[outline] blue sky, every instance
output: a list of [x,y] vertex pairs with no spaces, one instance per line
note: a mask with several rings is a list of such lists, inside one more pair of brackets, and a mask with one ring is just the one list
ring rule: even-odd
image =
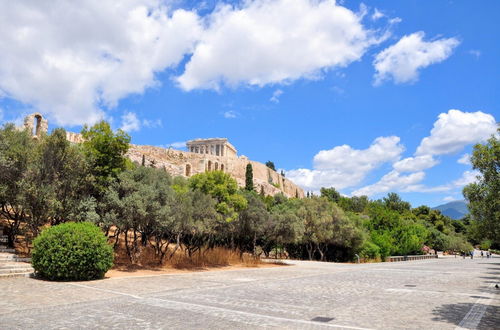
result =
[[179,146],[187,140],[200,137],[227,137],[240,153],[258,161],[271,160],[293,180],[307,190],[316,191],[323,186],[334,186],[346,195],[366,194],[377,199],[394,190],[415,206],[425,203],[432,206],[460,198],[463,185],[473,181],[476,174],[466,160],[473,144],[484,140],[494,132],[500,117],[499,101],[500,71],[499,1],[378,1],[374,2],[305,0],[247,1],[238,2],[196,1],[125,0],[119,3],[112,1],[84,1],[76,8],[70,1],[47,4],[20,1],[0,6],[0,121],[18,121],[27,113],[39,111],[48,117],[52,127],[62,126],[72,131],[79,131],[82,125],[105,117],[114,127],[127,129],[135,144]]

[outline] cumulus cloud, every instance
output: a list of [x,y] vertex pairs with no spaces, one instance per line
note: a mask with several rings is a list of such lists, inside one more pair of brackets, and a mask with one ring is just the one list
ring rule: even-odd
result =
[[365,178],[368,173],[387,162],[397,161],[405,148],[399,143],[401,138],[394,136],[376,138],[369,148],[361,150],[355,149],[348,145],[337,146],[329,150],[323,150],[316,154],[313,161],[313,169],[297,169],[286,172],[287,177],[305,189],[310,190],[317,190],[322,187],[329,186],[333,186],[339,189],[356,186]]
[[449,110],[448,113],[441,113],[438,118],[433,127],[430,136],[424,138],[421,142],[416,151],[416,155],[435,155],[450,154],[458,152],[463,149],[464,146],[480,142],[487,140],[490,136],[496,132],[496,123],[495,119],[492,115],[484,113],[480,111],[476,112],[463,112],[459,110]]
[[424,32],[420,31],[403,37],[395,44],[389,47],[377,54],[373,63],[376,71],[375,77],[375,86],[386,80],[392,79],[396,83],[401,83],[412,82],[418,80],[419,70],[433,64],[441,62],[448,58],[459,43],[456,38],[443,38],[427,42],[423,40],[424,36]]
[[470,155],[466,153],[467,154],[463,154],[457,161],[457,163],[465,165],[471,165]]
[[415,172],[424,170],[432,167],[440,163],[430,155],[423,155],[425,156],[410,157],[400,160],[393,164],[394,169],[399,172]]
[[332,0],[258,0],[243,2],[242,6],[221,5],[208,17],[207,26],[195,48],[192,57],[186,65],[185,71],[176,79],[183,90],[204,89],[219,89],[221,85],[234,86],[242,84],[256,86],[262,86],[268,84],[285,83],[302,78],[316,79],[326,69],[345,66],[360,59],[370,46],[378,43],[382,40],[372,31],[365,28],[361,22],[363,14],[357,14],[344,7],[338,5]]
[[279,103],[279,99],[282,94],[285,93],[280,89],[278,89],[274,91],[272,97],[270,99],[271,102],[275,103]]
[[73,1],[60,1],[50,2],[30,1],[0,2],[0,28],[2,35],[0,42],[0,95],[21,101],[47,114],[59,124],[70,125],[94,122],[104,116],[104,110],[115,106],[120,99],[132,93],[142,93],[147,87],[156,86],[155,73],[178,64],[187,52],[191,51],[202,30],[197,14],[180,9],[170,13],[161,0],[90,0],[79,2],[76,9]]
[[363,187],[352,192],[352,195],[357,196],[365,195],[370,197],[376,194],[400,190],[405,187],[410,187],[422,181],[425,177],[425,173],[421,171],[420,172],[412,173],[407,175],[403,175],[397,171],[393,170],[387,174],[382,177],[379,181],[374,184]]
[[127,112],[121,117],[122,121],[122,125],[120,128],[124,131],[129,132],[136,131],[140,130],[141,126],[141,122],[138,118],[136,114],[132,112]]
[[477,178],[480,174],[480,172],[475,170],[470,170],[472,171],[465,171],[460,178],[452,182],[452,187],[459,188],[464,187],[464,186],[472,183],[477,182]]

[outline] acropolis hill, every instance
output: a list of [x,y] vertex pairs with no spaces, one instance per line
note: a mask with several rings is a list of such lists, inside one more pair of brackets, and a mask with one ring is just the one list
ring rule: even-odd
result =
[[[225,138],[211,138],[207,139],[196,139],[187,142],[187,151],[152,146],[138,145],[131,144],[127,156],[134,162],[140,163],[144,160],[147,166],[163,169],[173,176],[189,177],[196,174],[214,170],[221,170],[231,175],[241,187],[245,186],[245,176],[247,164],[252,164],[254,186],[257,193],[262,191],[267,195],[274,195],[280,192],[289,197],[304,197],[304,191],[290,180],[259,162],[249,160],[245,155],[238,156],[236,148]],[[48,123],[39,112],[26,116],[22,129],[26,129],[32,132],[35,138],[48,133]],[[73,143],[80,143],[84,141],[79,133],[67,132],[66,138]]]

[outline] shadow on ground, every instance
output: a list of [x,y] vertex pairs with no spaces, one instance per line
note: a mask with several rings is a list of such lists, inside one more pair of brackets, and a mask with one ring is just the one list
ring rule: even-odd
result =
[[[441,306],[437,308],[433,311],[434,316],[433,320],[437,321],[450,323],[458,326],[462,320],[467,314],[475,304],[473,303],[460,303],[456,304],[446,304]],[[487,305],[486,310],[477,329],[498,329],[500,324],[500,307],[496,306]],[[477,304],[476,308],[480,306],[484,304]]]

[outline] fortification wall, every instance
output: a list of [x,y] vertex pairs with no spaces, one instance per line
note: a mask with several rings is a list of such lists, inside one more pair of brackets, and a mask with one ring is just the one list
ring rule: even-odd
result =
[[[216,138],[212,139],[200,139],[189,141],[194,146],[200,146],[196,153],[151,146],[131,145],[127,155],[132,161],[139,163],[145,158],[145,165],[164,169],[173,176],[180,176],[189,177],[196,174],[214,170],[221,170],[231,175],[241,187],[245,186],[246,167],[248,163],[252,164],[253,170],[253,180],[255,189],[258,193],[263,190],[266,195],[274,195],[281,192],[290,197],[304,197],[304,191],[285,177],[261,163],[249,160],[245,155],[238,157],[236,149],[224,138]],[[48,122],[39,112],[26,116],[23,128],[33,133],[33,137],[37,138],[48,133]],[[80,133],[66,132],[66,138],[70,143],[80,143],[84,141]],[[218,145],[212,145],[208,148],[209,143]]]
[[265,195],[274,195],[280,192],[284,193],[287,197],[304,197],[304,191],[292,182],[275,171],[270,169],[262,163],[249,160],[244,156],[234,158],[204,154],[200,154],[151,146],[131,145],[127,155],[132,161],[141,163],[144,155],[145,165],[164,169],[173,176],[180,176],[189,177],[195,174],[202,173],[206,171],[218,169],[230,174],[237,182],[239,186],[245,186],[245,181],[246,167],[248,163],[252,164],[255,191],[260,192],[263,188]]

